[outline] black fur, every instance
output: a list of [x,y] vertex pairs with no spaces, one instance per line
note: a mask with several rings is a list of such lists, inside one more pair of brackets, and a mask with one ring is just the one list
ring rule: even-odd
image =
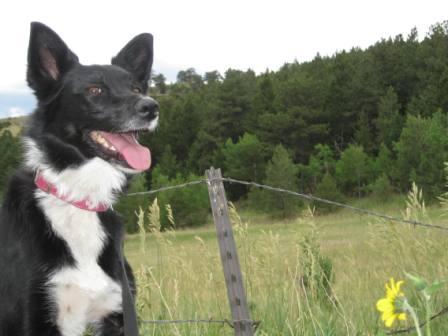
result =
[[[140,34],[130,42],[113,58],[112,65],[99,65],[85,66],[80,64],[76,55],[71,51],[57,34],[41,23],[32,23],[29,46],[27,80],[38,100],[38,105],[30,120],[26,136],[32,139],[45,154],[47,162],[56,172],[69,168],[75,168],[92,158],[99,157],[112,163],[122,164],[119,159],[106,155],[89,137],[90,131],[123,132],[131,130],[125,126],[131,119],[137,124],[145,124],[154,119],[158,112],[155,101],[146,99],[142,104],[142,95],[135,94],[136,90],[147,91],[153,56],[152,35]],[[55,322],[55,315],[46,283],[52,272],[68,265],[73,265],[75,261],[65,241],[53,233],[50,225],[35,199],[34,171],[24,166],[12,177],[2,205],[0,217],[0,336],[63,336]],[[112,210],[97,214],[108,238],[97,262],[108,276],[119,282],[120,266],[116,246],[120,246],[123,236],[123,227],[119,216]],[[104,319],[99,335],[122,335],[123,314],[115,313]],[[93,86],[102,88],[102,96],[92,95],[88,89]],[[132,271],[127,263],[128,276],[133,284]]]

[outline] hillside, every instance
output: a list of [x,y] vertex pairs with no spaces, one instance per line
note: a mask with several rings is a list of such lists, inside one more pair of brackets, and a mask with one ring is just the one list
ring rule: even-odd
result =
[[21,131],[23,128],[26,121],[27,117],[23,116],[25,117],[20,117],[8,118],[0,119],[0,125],[6,124],[7,126],[1,129],[0,130],[0,135],[2,135],[5,130],[9,130],[12,134],[14,136],[18,136]]
[[[421,39],[415,28],[406,36],[400,35],[383,39],[365,49],[355,48],[338,52],[329,57],[316,56],[312,61],[287,63],[278,70],[257,74],[249,69],[245,71],[230,69],[223,74],[214,70],[201,75],[191,68],[179,72],[176,83],[168,84],[163,74],[153,74],[150,94],[158,100],[161,106],[160,125],[156,132],[141,137],[140,142],[151,149],[154,166],[145,176],[132,186],[134,192],[200,179],[209,166],[220,167],[225,176],[248,181],[253,181],[340,201],[372,195],[383,199],[393,193],[407,193],[413,181],[421,188],[428,200],[435,199],[445,191],[444,163],[448,161],[448,21],[435,24]],[[304,205],[296,203],[297,209],[286,206],[292,200],[267,196],[247,187],[230,185],[228,189],[229,200],[243,203],[254,210],[267,210],[277,216],[291,216]],[[172,193],[160,200],[161,206],[171,205],[175,215],[185,219],[190,217],[185,205],[201,207],[201,203],[193,200],[194,193],[176,194]],[[0,146],[10,151],[9,162],[3,162],[4,172],[12,167],[19,155],[10,144],[14,141],[4,136],[4,130],[0,139]],[[19,134],[25,118],[8,119],[8,128],[14,135]],[[134,216],[135,200],[125,205],[128,224],[136,230]],[[182,225],[201,225],[205,220],[187,219]],[[317,208],[320,213],[333,210]],[[5,179],[0,177],[0,187]]]

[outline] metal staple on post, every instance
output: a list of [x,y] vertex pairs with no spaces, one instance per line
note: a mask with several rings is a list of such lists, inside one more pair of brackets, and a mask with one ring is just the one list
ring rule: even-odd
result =
[[206,171],[207,183],[214,222],[216,226],[218,241],[227,289],[227,293],[232,315],[234,322],[235,336],[253,336],[253,328],[247,304],[246,294],[245,294],[240,266],[228,210],[227,202],[220,169],[214,169],[213,167]]

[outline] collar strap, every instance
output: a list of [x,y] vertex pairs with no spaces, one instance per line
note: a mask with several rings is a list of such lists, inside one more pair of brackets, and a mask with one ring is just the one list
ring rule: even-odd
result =
[[95,212],[105,212],[111,207],[103,203],[100,203],[95,207],[92,206],[90,200],[86,199],[78,201],[73,201],[69,200],[63,195],[59,195],[57,187],[53,184],[46,180],[44,176],[37,170],[34,181],[36,187],[43,191],[56,197],[61,200],[70,204],[80,209]]

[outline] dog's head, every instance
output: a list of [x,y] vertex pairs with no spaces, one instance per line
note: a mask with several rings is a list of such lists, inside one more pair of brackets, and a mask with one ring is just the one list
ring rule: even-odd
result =
[[135,37],[113,58],[111,65],[93,65],[87,66],[80,64],[78,58],[55,32],[41,23],[32,23],[28,53],[28,63],[27,80],[38,100],[38,107],[32,119],[28,134],[47,155],[47,159],[52,166],[62,170],[72,165],[79,165],[92,158],[99,157],[125,172],[132,173],[148,169],[151,163],[151,158],[149,149],[140,145],[137,140],[139,132],[153,130],[157,126],[159,111],[158,103],[146,95],[153,59],[153,39],[151,34],[142,34]]

